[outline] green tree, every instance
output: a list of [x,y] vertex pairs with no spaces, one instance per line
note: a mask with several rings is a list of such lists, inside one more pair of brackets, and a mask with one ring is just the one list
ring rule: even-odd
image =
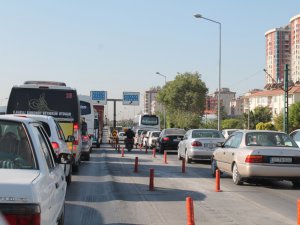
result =
[[288,119],[289,123],[289,132],[294,131],[292,130],[299,129],[300,127],[300,102],[297,102],[291,105],[290,106],[288,111],[289,113]]
[[240,119],[235,119],[231,118],[233,119],[226,119],[222,121],[222,129],[242,129],[243,127],[243,121]]
[[192,73],[187,72],[182,74],[178,73],[174,80],[169,82],[158,92],[157,97],[157,101],[161,103],[166,107],[167,117],[167,123],[168,127],[177,127],[186,128],[199,127],[200,123],[200,116],[202,116],[205,108],[205,97],[208,90],[204,82],[200,79],[200,75],[198,72]]
[[253,113],[254,119],[254,123],[255,125],[261,122],[266,123],[271,121],[272,119],[272,113],[270,108],[266,106],[267,107],[259,106],[255,108]]
[[274,125],[275,129],[279,131],[283,131],[283,113],[282,113],[278,114],[278,115],[274,117]]
[[257,130],[274,130],[275,128],[273,124],[271,123],[273,122],[269,122],[265,123],[261,122],[257,124],[256,127]]

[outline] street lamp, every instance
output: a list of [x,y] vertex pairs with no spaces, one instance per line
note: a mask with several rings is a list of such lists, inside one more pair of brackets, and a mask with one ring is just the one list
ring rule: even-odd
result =
[[221,23],[217,21],[204,17],[200,14],[195,14],[194,17],[198,19],[204,19],[217,24],[219,25],[219,81],[218,86],[219,84],[218,93],[218,130],[222,129],[221,128],[221,123],[220,106],[220,101],[221,83]]
[[[164,106],[164,113],[163,111],[164,115],[164,129],[166,129],[166,113],[165,104]],[[166,76],[158,72],[156,72],[156,74],[165,78],[165,86],[166,84]]]

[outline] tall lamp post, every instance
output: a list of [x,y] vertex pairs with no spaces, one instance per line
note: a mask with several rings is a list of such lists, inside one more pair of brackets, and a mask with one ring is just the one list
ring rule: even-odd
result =
[[220,101],[221,83],[221,23],[217,21],[204,17],[200,14],[195,14],[194,17],[198,19],[204,19],[217,24],[219,25],[219,72],[218,93],[218,130],[221,130],[221,123],[220,106],[221,108]]
[[[164,115],[164,129],[166,129],[166,113],[165,104],[164,106],[164,113],[163,111]],[[165,78],[165,86],[166,84],[166,76],[158,72],[156,72],[156,74]]]

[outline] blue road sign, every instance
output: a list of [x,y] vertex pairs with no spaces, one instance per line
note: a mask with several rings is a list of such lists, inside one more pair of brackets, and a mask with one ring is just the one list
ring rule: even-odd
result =
[[96,104],[105,105],[107,104],[107,92],[105,91],[90,91],[90,95],[92,99]]
[[123,92],[123,105],[139,105],[140,93],[138,92]]

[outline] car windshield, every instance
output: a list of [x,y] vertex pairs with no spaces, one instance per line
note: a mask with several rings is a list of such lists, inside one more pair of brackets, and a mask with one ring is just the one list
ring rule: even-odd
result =
[[0,169],[36,169],[36,164],[35,164],[33,152],[31,147],[30,142],[25,129],[21,123],[6,121],[0,121]]
[[282,147],[298,147],[296,143],[291,139],[289,135],[283,133],[271,132],[254,132],[252,133],[247,133],[246,136],[246,145],[249,146],[263,146]]
[[192,132],[192,138],[223,138],[223,134],[222,136],[221,132],[217,131],[213,131],[209,130],[211,131],[201,130],[196,130]]
[[160,133],[161,132],[153,132],[152,135],[154,137],[159,137]]

